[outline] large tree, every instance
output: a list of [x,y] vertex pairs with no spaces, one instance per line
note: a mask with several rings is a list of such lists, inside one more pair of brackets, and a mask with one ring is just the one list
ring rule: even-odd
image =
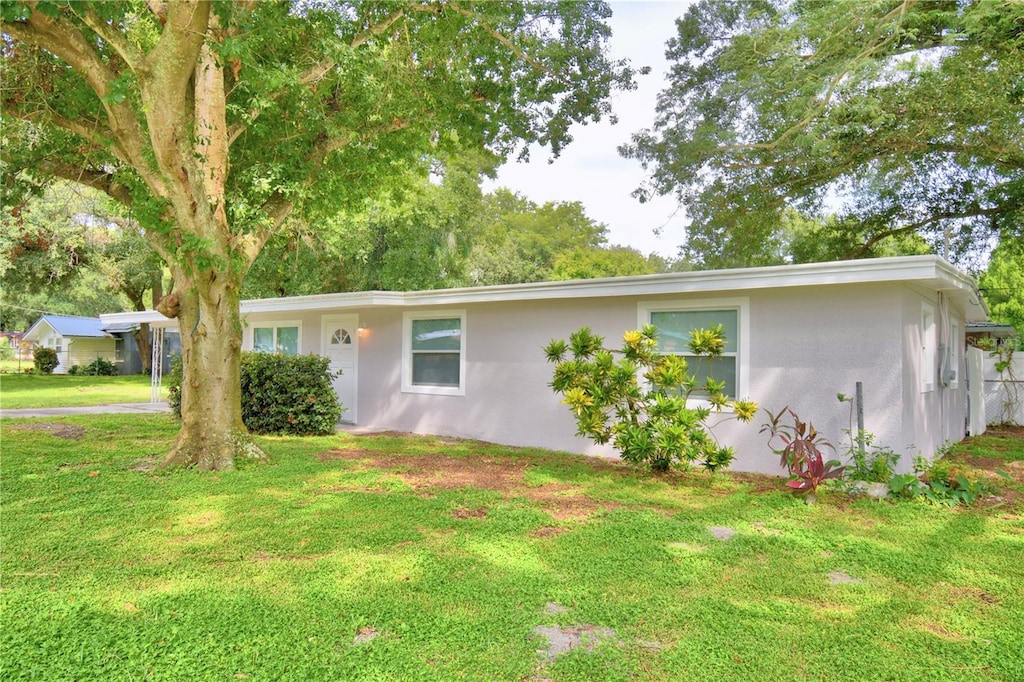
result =
[[603,246],[607,240],[607,226],[588,217],[581,202],[549,202],[539,205],[526,197],[504,188],[499,188],[485,196],[474,227],[470,233],[471,248],[467,268],[467,283],[475,285],[507,284],[548,280],[552,278],[552,270],[556,257],[565,251]]
[[[4,299],[0,324],[6,329],[25,329],[41,312],[93,316],[129,305],[135,310],[142,311],[159,302],[164,288],[164,271],[161,260],[144,241],[137,223],[118,214],[116,205],[100,192],[63,180],[52,183],[42,193],[14,206],[5,206],[0,215],[0,276],[4,283]],[[134,333],[143,368],[150,368],[151,351],[148,325],[142,324]]]
[[668,42],[669,84],[659,97],[654,128],[640,132],[620,150],[650,171],[649,181],[637,192],[641,198],[674,194],[692,218],[682,255],[703,266],[760,264],[766,252],[758,246],[776,239],[780,217],[793,208],[813,218],[836,211],[834,226],[849,226],[852,238],[842,257],[866,256],[885,238],[919,232],[941,253],[948,247],[954,259],[985,247],[993,237],[1020,238],[1024,214],[1024,4],[1014,0],[700,0],[677,23],[678,35]]
[[988,268],[979,278],[980,289],[989,307],[991,317],[994,321],[1010,324],[1016,328],[1019,339],[1024,339],[1024,244],[1020,243],[1014,244],[1004,243],[994,250]]
[[365,199],[397,174],[453,149],[487,147],[502,155],[540,142],[556,153],[570,140],[570,125],[610,115],[609,93],[633,83],[630,68],[605,58],[609,10],[603,2],[479,2],[295,0],[291,2],[168,0],[89,2],[27,0],[2,4],[3,112],[3,161],[6,178],[30,184],[61,176],[100,189],[119,201],[143,227],[147,241],[169,266],[177,290],[164,298],[163,313],[179,317],[185,373],[181,432],[166,462],[211,469],[232,467],[237,455],[263,457],[241,422],[239,371],[241,328],[239,298],[243,277],[267,241],[298,219],[314,225]]

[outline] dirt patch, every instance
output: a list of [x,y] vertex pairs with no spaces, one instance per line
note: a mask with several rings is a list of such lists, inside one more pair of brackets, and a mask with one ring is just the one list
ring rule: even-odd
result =
[[531,537],[540,539],[541,538],[546,538],[555,537],[564,533],[567,529],[563,527],[553,526],[544,526],[534,530],[530,534]]
[[486,518],[488,514],[488,510],[485,508],[472,509],[458,508],[452,512],[452,516],[457,519],[473,519]]
[[[482,455],[455,457],[440,453],[425,455],[396,455],[359,449],[340,449],[317,453],[317,457],[322,461],[353,461],[368,466],[388,470],[420,495],[429,495],[432,490],[449,490],[473,488],[498,492],[505,498],[523,497],[543,508],[557,520],[584,519],[598,512],[616,508],[618,504],[594,500],[583,494],[579,488],[568,484],[552,483],[539,486],[527,486],[523,480],[526,470],[534,463],[530,460]],[[476,510],[456,510],[453,514],[458,518],[481,518],[467,515]]]
[[1020,425],[1000,425],[998,426],[991,426],[986,429],[986,435],[1011,437],[1013,438],[1024,439],[1024,426]]
[[84,437],[86,430],[84,427],[77,425],[60,423],[40,422],[33,422],[13,425],[8,428],[26,431],[39,431],[48,433],[55,437],[70,440],[79,440]]
[[747,484],[751,488],[750,492],[754,494],[759,494],[786,490],[785,486],[786,480],[782,477],[763,474],[743,472],[733,472],[728,472],[729,477],[738,482]]
[[128,467],[128,470],[140,472],[151,472],[155,470],[162,460],[162,457],[155,455],[139,460]]
[[964,602],[975,601],[988,606],[998,605],[1000,600],[995,596],[983,590],[972,587],[954,587],[950,590],[952,598],[959,602]]
[[[962,467],[970,478],[981,480],[997,489],[998,493],[978,499],[972,506],[976,508],[985,508],[1009,506],[1013,507],[1024,506],[1024,492],[1020,489],[1024,484],[1024,461],[1010,461],[1000,458],[969,455],[964,454],[951,458],[951,463]],[[1000,427],[1000,429],[1017,429],[1024,432],[1024,427]]]

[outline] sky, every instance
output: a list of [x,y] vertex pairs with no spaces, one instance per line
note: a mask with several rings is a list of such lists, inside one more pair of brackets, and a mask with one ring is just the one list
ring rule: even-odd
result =
[[639,162],[620,157],[616,147],[629,141],[633,133],[653,125],[656,98],[663,85],[668,66],[664,56],[666,41],[675,34],[675,19],[683,15],[689,2],[682,0],[648,1],[610,2],[612,8],[610,49],[612,59],[628,58],[636,69],[648,65],[652,70],[648,76],[637,76],[638,90],[616,94],[611,105],[620,122],[614,126],[606,122],[575,127],[572,132],[574,139],[552,164],[549,150],[531,150],[531,161],[525,164],[511,162],[499,169],[497,180],[484,183],[485,192],[504,186],[540,204],[550,201],[580,201],[589,217],[608,226],[608,243],[632,246],[645,254],[656,252],[664,256],[675,256],[683,237],[685,214],[671,197],[661,197],[643,205],[631,195],[645,176]]

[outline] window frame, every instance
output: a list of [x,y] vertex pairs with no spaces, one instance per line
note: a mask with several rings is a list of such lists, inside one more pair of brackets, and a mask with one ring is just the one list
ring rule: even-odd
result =
[[[721,311],[737,311],[737,329],[736,350],[734,354],[723,354],[723,357],[736,357],[736,396],[728,396],[732,401],[746,399],[749,395],[750,355],[750,328],[749,297],[728,297],[724,298],[681,299],[642,301],[638,304],[638,327],[651,324],[651,313],[672,312]],[[693,395],[689,400],[696,405],[709,405],[709,401]],[[689,353],[673,353],[679,355],[689,355]]]
[[937,362],[938,358],[937,349],[938,338],[936,312],[935,306],[929,303],[922,303],[920,317],[920,352],[919,357],[921,365],[921,371],[920,392],[925,393],[936,390],[936,378],[938,373]]
[[269,321],[249,322],[247,331],[248,339],[247,347],[250,351],[257,352],[268,352],[255,349],[255,335],[257,329],[267,329],[269,328],[273,330],[273,345],[275,350],[269,352],[276,353],[281,353],[277,350],[278,346],[278,330],[282,328],[291,328],[293,327],[297,329],[296,347],[296,356],[302,354],[302,325],[300,320],[271,320]]
[[962,326],[959,319],[952,319],[950,322],[950,337],[949,344],[947,348],[947,368],[952,370],[953,375],[947,385],[948,389],[959,389],[960,385],[959,381],[961,372],[960,367],[963,344]]
[[[450,309],[425,312],[403,312],[402,340],[401,393],[456,396],[466,396],[466,369],[467,335],[466,313],[464,309],[454,310]],[[445,386],[413,383],[413,363],[412,330],[413,322],[417,321],[459,318],[460,328],[459,371],[459,386]]]

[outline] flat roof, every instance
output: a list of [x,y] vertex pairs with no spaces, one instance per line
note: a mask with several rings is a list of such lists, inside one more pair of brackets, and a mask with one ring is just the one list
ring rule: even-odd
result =
[[[698,293],[794,287],[895,282],[920,285],[934,290],[954,294],[963,304],[969,321],[985,321],[988,316],[974,280],[937,256],[926,255],[749,268],[742,268],[635,276],[402,292],[384,291],[341,293],[245,300],[241,302],[241,314],[388,307],[413,307],[495,302]],[[154,311],[102,314],[103,323],[173,323],[170,319]]]

